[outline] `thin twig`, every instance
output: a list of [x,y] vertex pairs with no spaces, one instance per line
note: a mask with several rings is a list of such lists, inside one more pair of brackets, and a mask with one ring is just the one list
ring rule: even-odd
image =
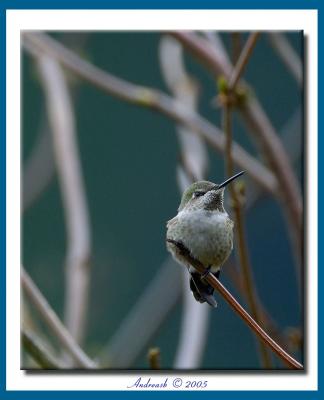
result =
[[36,334],[29,331],[23,328],[21,335],[22,335],[22,342],[24,350],[34,359],[41,368],[46,369],[62,369],[63,367],[55,358],[43,344],[40,339]]
[[65,77],[59,64],[47,55],[39,56],[38,64],[41,77],[46,96],[47,109],[52,132],[55,156],[63,202],[68,240],[66,261],[65,322],[67,328],[78,343],[82,343],[84,336],[85,325],[87,310],[90,273],[89,261],[91,244],[89,219],[80,162],[78,153],[73,106]]
[[[253,317],[259,324],[261,320],[261,314],[256,301],[257,296],[248,253],[247,244],[245,238],[243,216],[238,196],[234,185],[230,185],[230,191],[232,202],[232,206],[235,217],[235,224],[238,248],[239,261],[241,268],[244,287],[244,294]],[[227,177],[233,176],[234,172],[234,167],[231,152],[232,139],[231,116],[230,106],[225,103],[223,111],[223,128],[226,133],[226,139],[225,166]],[[264,343],[260,340],[260,354],[263,366],[267,368],[271,368],[271,360]]]
[[[80,58],[77,54],[71,51],[47,35],[39,33],[24,33],[24,47],[35,56],[45,52],[53,57],[64,66],[76,74],[112,96],[136,105],[153,109],[172,119],[176,122],[191,129],[195,133],[200,135],[215,151],[223,153],[225,146],[225,138],[223,133],[215,126],[195,112],[191,111],[180,102],[174,100],[160,91],[137,85],[118,78]],[[248,154],[242,147],[233,142],[233,159],[236,165],[247,171],[252,178],[267,191],[274,195],[278,193],[277,188],[277,181],[272,172],[253,157]]]
[[254,32],[249,35],[246,45],[244,46],[242,51],[236,64],[231,74],[231,76],[229,80],[229,87],[232,91],[233,90],[238,82],[243,72],[252,53],[255,46],[257,40],[260,34],[259,32]]
[[73,358],[75,361],[77,366],[90,369],[98,367],[83,351],[79,346],[55,313],[39,290],[23,267],[21,269],[21,274],[22,286],[26,294],[37,310],[38,310],[44,321],[49,327],[51,331],[56,337],[60,343]]
[[259,325],[239,303],[218,279],[211,273],[197,260],[192,257],[188,249],[181,243],[173,240],[167,239],[171,243],[176,246],[181,256],[186,258],[187,262],[196,269],[213,288],[219,292],[228,303],[260,339],[268,346],[292,369],[303,369],[303,365],[301,364],[291,356],[274,341]]

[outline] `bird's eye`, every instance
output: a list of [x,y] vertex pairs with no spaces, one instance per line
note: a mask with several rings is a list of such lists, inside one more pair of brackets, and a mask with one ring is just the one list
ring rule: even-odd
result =
[[193,198],[196,198],[204,195],[205,193],[201,191],[195,191],[193,194]]

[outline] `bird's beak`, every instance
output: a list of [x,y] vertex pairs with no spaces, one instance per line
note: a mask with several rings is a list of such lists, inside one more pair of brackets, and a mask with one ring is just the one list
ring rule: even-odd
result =
[[242,171],[238,173],[229,178],[219,185],[218,184],[217,189],[219,189],[223,188],[231,182],[246,172],[244,171]]

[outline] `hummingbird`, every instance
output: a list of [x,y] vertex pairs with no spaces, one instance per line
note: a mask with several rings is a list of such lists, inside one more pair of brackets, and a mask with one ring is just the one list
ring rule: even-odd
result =
[[177,215],[167,222],[167,232],[166,236],[167,248],[171,253],[175,260],[188,268],[190,275],[190,288],[195,299],[201,303],[207,302],[211,306],[216,307],[217,303],[214,297],[214,291],[213,287],[203,280],[204,276],[197,272],[179,252],[176,243],[184,247],[190,254],[194,258],[198,261],[219,280],[221,267],[228,258],[233,248],[233,231],[234,223],[230,218],[224,207],[224,193],[225,187],[235,179],[242,175],[245,171],[241,171],[220,184],[216,184],[208,181],[198,181],[191,184],[183,193]]

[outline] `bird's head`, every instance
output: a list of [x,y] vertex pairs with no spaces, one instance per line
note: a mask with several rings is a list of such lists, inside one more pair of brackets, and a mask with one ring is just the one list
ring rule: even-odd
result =
[[223,205],[224,195],[224,190],[227,184],[228,184],[240,176],[245,172],[243,170],[237,174],[226,180],[220,184],[216,184],[212,182],[206,181],[199,181],[192,184],[184,191],[178,211],[184,211],[182,210],[192,211],[201,209],[215,211],[225,212]]

